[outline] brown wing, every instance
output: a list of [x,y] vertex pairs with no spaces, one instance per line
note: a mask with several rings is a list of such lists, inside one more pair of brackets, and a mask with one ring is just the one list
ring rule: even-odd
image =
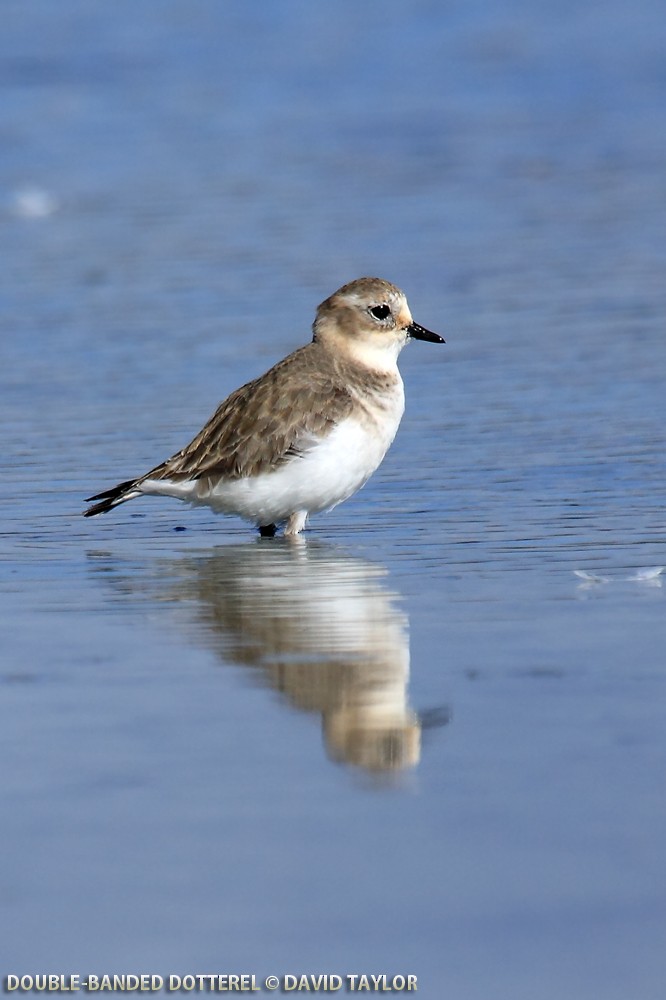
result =
[[329,433],[337,422],[350,413],[353,404],[351,395],[328,365],[323,365],[316,345],[310,344],[286,358],[263,376],[241,387],[224,400],[202,430],[188,446],[142,478],[196,479],[219,476],[234,479],[243,478],[276,468],[290,457],[303,452],[319,438]]

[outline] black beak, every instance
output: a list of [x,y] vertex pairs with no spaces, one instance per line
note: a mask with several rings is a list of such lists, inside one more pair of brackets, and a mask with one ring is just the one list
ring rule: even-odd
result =
[[413,323],[406,328],[409,336],[414,339],[435,343],[445,343],[445,340],[439,335],[426,329],[415,323]]

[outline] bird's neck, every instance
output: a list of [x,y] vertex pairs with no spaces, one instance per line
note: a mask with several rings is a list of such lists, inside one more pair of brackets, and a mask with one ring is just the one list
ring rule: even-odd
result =
[[397,359],[404,344],[397,340],[391,344],[374,344],[370,338],[364,339],[352,338],[343,334],[328,330],[315,338],[320,347],[346,369],[355,369],[362,378],[364,373],[373,373],[384,376],[394,376],[396,380],[400,378]]

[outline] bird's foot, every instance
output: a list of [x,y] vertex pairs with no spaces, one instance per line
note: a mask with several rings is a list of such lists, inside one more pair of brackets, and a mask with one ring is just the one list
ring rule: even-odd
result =
[[284,533],[285,537],[293,537],[299,534],[304,527],[307,519],[307,511],[295,511],[289,518],[286,525]]

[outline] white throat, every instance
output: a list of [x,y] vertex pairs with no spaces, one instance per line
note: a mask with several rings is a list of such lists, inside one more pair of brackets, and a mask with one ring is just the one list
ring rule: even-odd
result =
[[349,358],[358,364],[375,371],[391,373],[397,373],[397,359],[407,340],[396,337],[394,340],[375,343],[368,339],[345,341],[345,352]]

